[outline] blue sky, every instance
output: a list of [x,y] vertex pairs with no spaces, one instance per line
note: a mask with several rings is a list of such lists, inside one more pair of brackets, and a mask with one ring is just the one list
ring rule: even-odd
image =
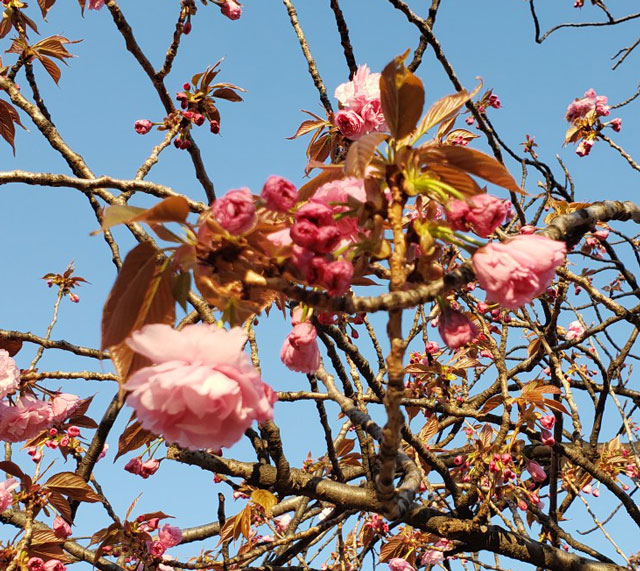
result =
[[[541,45],[536,45],[527,1],[497,0],[490,2],[444,1],[434,30],[464,86],[473,88],[478,77],[501,98],[503,108],[489,112],[491,119],[504,140],[516,150],[527,134],[535,135],[541,159],[553,165],[557,153],[572,171],[578,200],[635,199],[634,175],[623,159],[600,143],[585,160],[563,145],[566,104],[592,86],[615,103],[634,93],[637,84],[636,65],[640,52],[632,55],[620,69],[612,73],[610,56],[636,39],[633,23],[613,28],[560,30]],[[299,110],[323,111],[282,3],[246,0],[243,17],[234,23],[221,16],[216,6],[200,7],[190,35],[184,39],[175,67],[166,84],[173,94],[193,75],[224,56],[220,78],[248,89],[244,103],[221,102],[222,132],[213,137],[204,126],[195,134],[219,196],[229,189],[248,185],[257,194],[268,175],[280,174],[302,184],[306,139],[286,141],[305,117]],[[78,290],[82,302],[76,305],[64,300],[53,338],[98,347],[101,309],[115,275],[109,252],[101,238],[88,235],[98,226],[85,198],[76,190],[5,185],[0,188],[0,232],[5,272],[1,283],[0,327],[45,334],[56,293],[39,278],[47,272],[60,272],[74,259],[77,273],[91,282]],[[163,120],[164,112],[151,85],[125,47],[106,9],[81,16],[76,2],[59,0],[41,30],[43,36],[59,33],[83,42],[69,47],[75,57],[65,69],[58,88],[36,63],[36,73],[43,96],[64,139],[84,157],[93,172],[129,179],[163,135],[154,131],[143,138],[132,131],[135,119]],[[177,517],[176,524],[184,527],[215,519],[216,493],[208,474],[164,464],[157,476],[145,482],[122,471],[122,459],[114,468],[109,457],[97,472],[100,481],[116,493],[114,503],[122,512],[142,488],[141,510],[161,508]],[[386,1],[343,0],[357,61],[379,71],[392,57],[417,44],[417,33]],[[298,1],[299,18],[329,94],[349,77],[328,2]],[[178,13],[178,1],[122,0],[121,6],[145,52],[157,67],[163,57]],[[34,126],[24,117],[29,132],[18,132],[15,158],[8,146],[0,143],[1,169],[69,173],[66,164],[44,142]],[[306,387],[306,380],[289,373],[278,360],[279,349],[288,327],[277,315],[259,330],[265,380],[280,391]],[[315,407],[302,405],[293,418],[284,404],[278,406],[287,452],[297,464],[310,448],[320,455],[323,443],[306,437],[315,426]],[[188,154],[170,147],[148,177],[202,201],[205,195],[193,175]],[[538,1],[538,12],[544,29],[562,21],[600,18],[596,8],[573,9],[571,0]],[[454,90],[429,50],[418,73],[427,89],[427,104]],[[638,116],[633,105],[612,114],[623,118],[623,129],[614,139],[632,154],[637,151]],[[48,350],[40,365],[41,370],[96,368],[97,364]],[[97,394],[94,416],[111,397],[114,386],[59,382],[64,391]],[[27,346],[18,356],[19,366],[27,367],[35,349]],[[634,1],[616,2],[616,16],[632,11]],[[242,443],[229,453],[251,459],[250,451]],[[537,172],[530,171],[526,190],[535,193]],[[113,436],[117,436],[129,412],[124,410]],[[133,244],[122,230],[116,231],[123,244]],[[17,79],[28,96],[28,83],[21,74]],[[519,166],[511,161],[508,165],[519,181]],[[426,2],[411,2],[417,11],[424,11]],[[92,505],[80,519],[101,511]],[[5,64],[15,61],[7,54]]]

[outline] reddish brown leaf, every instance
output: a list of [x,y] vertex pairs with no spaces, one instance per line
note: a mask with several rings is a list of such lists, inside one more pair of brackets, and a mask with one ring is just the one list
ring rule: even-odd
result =
[[402,55],[397,57],[383,69],[380,80],[381,104],[387,125],[393,137],[397,139],[402,139],[411,133],[415,128],[423,109],[425,94],[423,85],[420,79],[408,70],[404,65],[404,61],[408,55],[409,49]]
[[345,175],[363,178],[366,170],[374,155],[379,144],[387,138],[387,135],[383,133],[369,133],[352,143],[347,154],[345,165]]
[[72,512],[70,506],[69,501],[65,498],[58,492],[50,491],[49,502],[60,514],[68,523],[72,523],[73,519]]
[[320,128],[321,128],[328,123],[324,120],[306,120],[301,123],[296,132],[293,136],[286,138],[292,140],[296,138]]
[[56,84],[58,84],[61,76],[61,72],[57,65],[50,59],[46,57],[42,56],[37,59],[42,63],[42,64],[45,69],[49,74]]
[[153,441],[157,437],[143,428],[137,420],[127,426],[125,430],[120,436],[118,446],[118,452],[114,459],[114,461],[118,459],[121,456]]
[[65,495],[72,499],[79,501],[83,501],[91,503],[96,502],[101,502],[102,500],[84,480],[83,478],[71,472],[61,472],[50,477],[44,485],[47,488]]
[[233,102],[239,102],[244,100],[234,89],[227,87],[222,87],[214,90],[211,94],[211,96],[226,100]]
[[0,336],[0,349],[3,349],[7,351],[11,357],[15,356],[19,352],[22,347],[23,343],[21,340],[17,339],[14,340],[2,338]]

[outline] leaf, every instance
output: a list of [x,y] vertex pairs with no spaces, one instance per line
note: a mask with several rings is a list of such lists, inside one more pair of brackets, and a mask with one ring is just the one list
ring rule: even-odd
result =
[[343,456],[347,454],[353,450],[355,446],[355,439],[351,439],[345,438],[340,443],[336,450],[336,455],[339,457]]
[[11,357],[15,356],[20,350],[23,344],[22,340],[16,339],[12,339],[0,338],[0,348],[7,351]]
[[517,184],[505,166],[492,157],[474,149],[465,147],[455,146],[442,146],[438,150],[451,165],[464,170],[487,181],[517,193],[524,194],[524,192]]
[[15,155],[15,147],[14,143],[15,135],[15,128],[14,123],[17,123],[21,125],[17,112],[13,106],[2,100],[0,100],[0,136],[6,140],[11,146]]
[[278,504],[278,500],[276,496],[270,492],[266,490],[259,489],[253,491],[251,495],[251,500],[255,503],[261,506],[264,510],[267,516],[271,517],[271,511],[274,506]]
[[480,414],[486,414],[499,406],[503,403],[503,399],[502,395],[495,395],[487,400],[484,404],[480,410]]
[[70,524],[73,522],[73,517],[71,509],[69,502],[61,493],[54,491],[50,491],[49,500],[49,504],[55,508],[66,521]]
[[439,423],[435,415],[432,415],[428,420],[424,426],[420,431],[418,435],[420,440],[425,444],[438,433],[439,429],[440,431]]
[[23,491],[27,491],[31,488],[32,484],[32,479],[22,471],[20,467],[16,464],[10,461],[0,461],[0,471],[4,472],[19,479],[22,485]]
[[173,284],[172,293],[175,299],[184,311],[187,312],[187,301],[189,293],[191,289],[191,274],[188,272],[180,272],[175,276]]
[[458,168],[446,164],[436,163],[430,163],[427,168],[438,177],[439,180],[453,187],[464,195],[471,196],[484,193],[481,187],[464,171]]
[[404,61],[409,53],[409,49],[402,55],[398,56],[383,69],[380,80],[381,104],[386,123],[393,137],[397,139],[402,139],[411,133],[415,128],[423,109],[425,94],[423,85],[420,79],[408,70],[404,65]]
[[369,133],[352,143],[349,149],[344,167],[346,175],[361,178],[365,176],[366,169],[374,155],[379,144],[388,137],[383,133]]
[[38,59],[49,74],[56,84],[58,84],[61,77],[61,72],[57,65],[50,59],[46,57],[42,56],[38,58]]
[[145,209],[128,205],[112,205],[103,209],[101,216],[102,220],[100,229],[91,233],[91,235],[96,235],[116,225],[127,223],[133,220],[136,216],[145,211]]
[[171,272],[158,258],[158,250],[151,242],[142,242],[127,255],[113,287],[104,306],[102,322],[102,349],[109,347],[112,359],[123,380],[133,371],[132,365],[144,362],[141,356],[134,357],[133,351],[124,344],[124,340],[132,332],[149,323],[162,323],[173,325],[175,318],[175,302],[171,290]]
[[79,501],[83,501],[91,503],[96,502],[102,502],[101,498],[93,490],[84,480],[83,478],[71,472],[62,472],[51,476],[43,486],[47,488],[65,495],[72,499]]
[[[444,142],[446,144],[455,144],[455,141],[460,140],[467,142],[480,137],[480,136],[465,129],[455,129],[448,133]],[[440,131],[438,131],[438,135],[440,136]]]
[[232,539],[235,541],[242,535],[249,540],[251,520],[251,512],[250,505],[247,505],[240,513],[228,519],[220,531],[220,539],[218,545],[223,543]]
[[[172,196],[163,200],[150,209],[145,209],[127,205],[111,205],[103,210],[102,218],[101,231],[107,230],[115,225],[133,222],[146,222],[150,224],[154,224],[168,222],[173,222],[184,223],[190,211],[187,200],[181,196]],[[91,234],[100,233],[98,231]]]
[[48,13],[48,12],[54,4],[55,4],[56,0],[38,0],[38,4],[40,8],[42,15],[42,16],[45,21]]
[[118,451],[114,459],[114,462],[121,456],[142,446],[151,442],[157,437],[149,431],[143,428],[137,420],[128,425],[124,431],[120,436],[118,444]]
[[301,123],[294,135],[290,137],[287,137],[288,140],[292,140],[303,135],[308,133],[316,129],[321,128],[326,125],[327,125],[327,121],[323,120],[306,120]]
[[227,87],[222,87],[214,90],[211,94],[212,97],[215,97],[233,102],[239,102],[244,100],[234,89]]
[[559,402],[551,399],[548,399],[544,398],[543,401],[546,406],[547,407],[551,409],[568,415],[570,414],[568,410]]

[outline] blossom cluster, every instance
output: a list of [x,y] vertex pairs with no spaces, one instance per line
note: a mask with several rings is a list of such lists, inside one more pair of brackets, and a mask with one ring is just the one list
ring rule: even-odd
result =
[[340,110],[335,114],[334,121],[344,137],[351,140],[356,140],[368,133],[386,131],[386,125],[380,102],[380,73],[371,73],[367,65],[361,65],[351,81],[342,84],[337,87],[334,94],[340,105]]

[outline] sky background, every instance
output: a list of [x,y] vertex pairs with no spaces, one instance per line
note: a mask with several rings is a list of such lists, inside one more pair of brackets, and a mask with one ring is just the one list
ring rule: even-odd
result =
[[[502,108],[488,113],[501,138],[516,150],[527,134],[535,136],[541,159],[553,166],[558,154],[572,172],[578,201],[637,199],[637,176],[620,156],[600,142],[584,160],[562,145],[567,125],[563,117],[568,103],[591,87],[617,104],[636,91],[639,52],[632,54],[621,68],[612,73],[610,56],[637,40],[638,28],[634,21],[618,27],[559,30],[540,46],[535,43],[528,2],[521,0],[443,0],[434,31],[465,88],[474,88],[477,76],[502,99]],[[243,103],[220,102],[221,134],[215,137],[204,127],[194,132],[219,197],[229,189],[247,186],[257,195],[269,174],[280,174],[302,185],[307,139],[286,140],[306,117],[300,109],[324,113],[282,2],[247,0],[242,18],[234,22],[223,17],[215,6],[199,7],[190,36],[184,38],[173,71],[165,83],[173,94],[192,76],[224,57],[220,79],[248,89]],[[98,226],[84,195],[73,189],[5,185],[0,188],[0,237],[3,253],[4,279],[0,281],[0,328],[45,334],[57,293],[40,279],[47,272],[62,272],[73,259],[78,274],[91,282],[78,290],[82,302],[75,305],[64,299],[52,338],[97,348],[102,307],[116,273],[103,238],[88,235]],[[151,83],[128,52],[106,9],[86,12],[83,19],[74,0],[58,0],[45,24],[39,25],[42,36],[58,34],[83,42],[68,47],[76,57],[65,68],[58,88],[36,62],[35,67],[40,89],[61,135],[96,174],[131,179],[163,133],[138,136],[132,123],[141,117],[160,122],[165,115]],[[120,513],[143,490],[137,513],[159,509],[176,516],[175,525],[186,527],[215,520],[218,487],[211,485],[211,474],[164,463],[159,473],[146,482],[121,470],[128,457],[113,465],[113,451],[130,411],[124,409],[110,438],[111,451],[95,473]],[[417,45],[417,32],[384,0],[342,0],[357,61],[379,72],[392,57]],[[328,2],[301,0],[296,3],[301,24],[329,94],[349,76]],[[179,4],[177,0],[122,0],[121,7],[148,58],[159,68],[173,31]],[[43,140],[36,128],[21,114],[29,132],[18,130],[15,158],[9,146],[0,142],[0,170],[69,173],[67,165]],[[281,425],[287,454],[297,466],[310,450],[317,456],[323,452],[323,439],[316,429],[316,406],[300,404],[294,414],[282,403],[276,406],[276,421]],[[277,390],[307,389],[306,379],[288,372],[279,360],[279,350],[289,326],[277,314],[258,328],[264,379]],[[196,200],[206,200],[194,176],[187,152],[167,148],[147,179],[166,184]],[[589,5],[577,11],[570,0],[538,0],[537,7],[543,30],[559,22],[601,19],[601,12]],[[427,105],[454,90],[428,49],[418,74],[425,84]],[[116,390],[113,384],[60,381],[61,390],[97,396],[90,412],[97,419]],[[632,156],[637,152],[638,115],[636,103],[611,114],[623,118],[623,131],[613,136]],[[41,370],[99,370],[100,364],[48,350],[39,365]],[[78,521],[93,523],[104,520],[100,507],[84,505]],[[632,12],[637,2],[618,0],[613,10],[616,17]],[[18,365],[27,368],[36,349],[26,345],[17,357]],[[228,455],[251,460],[253,452],[241,441]],[[124,231],[117,229],[123,253],[133,244]],[[537,173],[531,169],[526,189],[535,192]],[[420,14],[426,12],[427,2],[410,2]],[[16,80],[30,98],[27,82],[21,73]],[[177,555],[193,554],[193,547],[171,550]],[[513,162],[507,164],[518,181],[520,168]],[[133,198],[131,205],[149,205],[143,198]],[[7,54],[3,62],[13,64],[15,55]],[[41,21],[33,0],[32,17]],[[624,546],[625,529],[616,529]]]

